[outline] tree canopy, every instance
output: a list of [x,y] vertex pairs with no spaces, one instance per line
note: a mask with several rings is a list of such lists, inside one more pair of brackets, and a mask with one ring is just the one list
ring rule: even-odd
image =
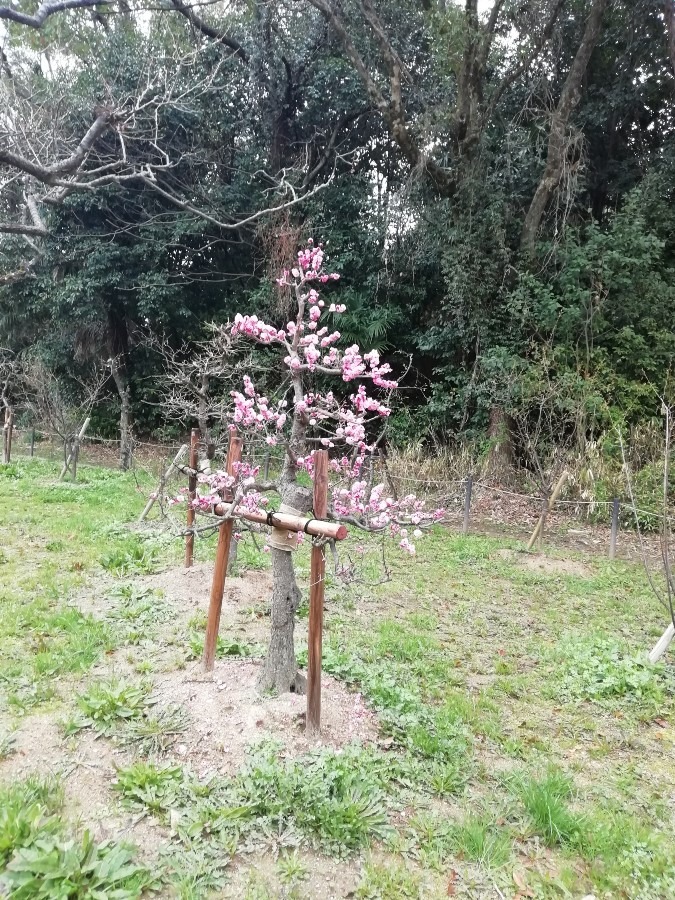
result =
[[282,0],[243,2],[54,0],[39,4],[22,0],[0,8],[0,345],[18,354],[30,347],[57,369],[71,371],[86,359],[109,360],[117,400],[99,424],[112,430],[120,409],[128,430],[149,433],[163,423],[154,382],[162,363],[148,348],[148,333],[182,346],[204,339],[206,323],[260,310],[283,326],[285,297],[270,286],[270,276],[306,237],[324,241],[341,265],[342,290],[349,309],[341,330],[391,358],[400,353],[411,359],[404,407],[392,419],[393,437],[450,440],[500,427],[528,403],[525,392],[547,382],[559,400],[585,412],[567,426],[580,441],[604,429],[616,413],[634,422],[657,414],[675,350],[675,144],[673,138],[675,31],[672,3],[649,0],[418,0]]

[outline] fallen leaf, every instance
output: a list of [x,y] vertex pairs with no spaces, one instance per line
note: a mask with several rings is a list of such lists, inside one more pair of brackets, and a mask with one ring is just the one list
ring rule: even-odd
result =
[[656,725],[657,725],[661,728],[666,728],[668,724],[667,721],[662,718],[656,718],[654,721]]
[[447,887],[447,896],[456,896],[456,889],[455,885],[459,877],[457,871],[453,869],[449,874],[449,881]]
[[527,885],[525,874],[522,870],[514,869],[512,875],[514,882],[519,890],[519,897],[528,897],[532,898],[535,896],[532,890]]

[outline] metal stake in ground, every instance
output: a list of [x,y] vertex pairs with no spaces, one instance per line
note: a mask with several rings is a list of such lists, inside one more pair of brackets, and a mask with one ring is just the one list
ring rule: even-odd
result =
[[[311,552],[309,613],[308,660],[307,698],[306,728],[309,735],[316,735],[320,732],[321,712],[321,681],[323,617],[325,574],[325,545],[313,544]],[[327,512],[328,482],[328,453],[325,449],[314,452],[314,493],[313,506],[314,516],[318,519],[325,519]]]
[[185,550],[185,567],[191,567],[193,563],[194,547],[194,534],[193,529],[195,518],[195,510],[193,506],[193,502],[196,498],[198,455],[198,447],[200,432],[198,428],[192,428],[191,435],[189,465],[192,472],[189,476],[188,489],[187,528]]
[[[204,648],[203,662],[205,671],[213,671],[214,665],[222,604],[234,522],[231,518],[222,522],[219,528],[214,571],[212,583]],[[229,475],[235,475],[235,466],[241,460],[242,450],[242,440],[232,433],[229,446],[226,470]],[[232,494],[225,499],[233,500]]]

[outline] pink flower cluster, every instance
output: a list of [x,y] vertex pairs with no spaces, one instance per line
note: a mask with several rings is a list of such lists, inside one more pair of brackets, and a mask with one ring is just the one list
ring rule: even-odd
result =
[[415,545],[410,541],[408,531],[405,525],[417,525],[412,536],[419,539],[423,534],[422,528],[444,519],[445,510],[440,508],[433,511],[425,510],[425,504],[414,495],[408,495],[399,501],[384,494],[385,488],[383,483],[370,488],[366,480],[356,480],[348,487],[334,487],[332,495],[332,503],[333,511],[338,518],[355,518],[366,527],[372,530],[382,530],[388,528],[392,536],[399,539],[399,547],[412,555],[416,553]]
[[286,333],[282,330],[278,330],[272,326],[265,323],[255,315],[250,316],[237,313],[231,329],[232,337],[240,334],[265,344],[286,340]]
[[236,391],[230,392],[234,402],[233,422],[235,426],[260,428],[269,425],[274,425],[278,431],[286,423],[287,415],[285,411],[286,401],[280,401],[277,405],[276,409],[271,407],[268,399],[258,394],[249,376],[244,376],[244,393]]
[[[276,280],[280,286],[289,285],[293,286],[298,281],[306,282],[317,280],[324,284],[331,280],[338,280],[340,277],[338,273],[332,273],[328,274],[323,271],[325,256],[322,244],[315,246],[313,241],[310,237],[306,248],[298,252],[298,264],[290,270],[284,270],[282,276]],[[296,281],[290,281],[290,276]]]
[[391,372],[391,367],[387,364],[380,364],[379,351],[373,350],[362,356],[358,345],[354,344],[345,350],[341,360],[342,376],[345,381],[349,381],[358,378],[366,377],[372,379],[373,383],[382,388],[395,389],[398,385],[397,381],[385,379],[384,376]]

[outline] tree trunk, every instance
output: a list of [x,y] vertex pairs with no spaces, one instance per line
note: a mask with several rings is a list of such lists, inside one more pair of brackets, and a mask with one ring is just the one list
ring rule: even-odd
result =
[[488,472],[496,477],[501,481],[507,480],[514,467],[513,442],[511,424],[508,416],[501,407],[494,406],[490,411],[490,420],[488,430],[488,436],[491,442],[488,464]]
[[[269,646],[257,684],[258,691],[277,694],[289,692],[304,693],[306,679],[298,673],[294,644],[295,615],[301,599],[301,594],[296,581],[292,551],[272,548],[273,588],[271,602],[271,629]],[[305,452],[306,438],[308,423],[305,413],[297,413],[297,405],[303,400],[304,392],[301,374],[297,373],[293,375],[293,386],[296,408],[294,412],[289,444],[279,482],[281,503],[304,514],[311,509],[312,493],[297,484],[297,466],[295,460]],[[298,296],[299,308],[298,322],[303,320],[303,300]]]
[[[295,616],[302,596],[296,580],[292,552],[272,547],[272,563],[273,585],[271,604],[271,630],[268,651],[258,681],[258,689],[262,692],[271,692],[277,694],[289,692],[305,693],[305,677],[299,674],[294,647],[294,636]],[[297,485],[294,476],[286,484],[281,493],[282,503],[304,514],[311,508],[311,496],[308,490]]]
[[545,169],[536,190],[525,218],[521,235],[521,250],[528,255],[533,253],[537,234],[549,201],[563,174],[567,150],[566,140],[568,123],[571,115],[581,98],[582,82],[593,51],[601,34],[603,14],[607,5],[607,0],[593,0],[591,11],[589,15],[581,42],[562,89],[559,101],[552,114]]
[[284,550],[272,549],[273,589],[271,608],[271,632],[268,650],[258,682],[258,688],[261,692],[278,694],[290,692],[304,693],[305,679],[299,674],[294,648],[294,634],[295,616],[302,596],[296,582],[292,553]]
[[115,358],[112,362],[112,374],[120,399],[121,406],[120,411],[120,468],[125,471],[131,468],[133,447],[130,388],[123,368]]

